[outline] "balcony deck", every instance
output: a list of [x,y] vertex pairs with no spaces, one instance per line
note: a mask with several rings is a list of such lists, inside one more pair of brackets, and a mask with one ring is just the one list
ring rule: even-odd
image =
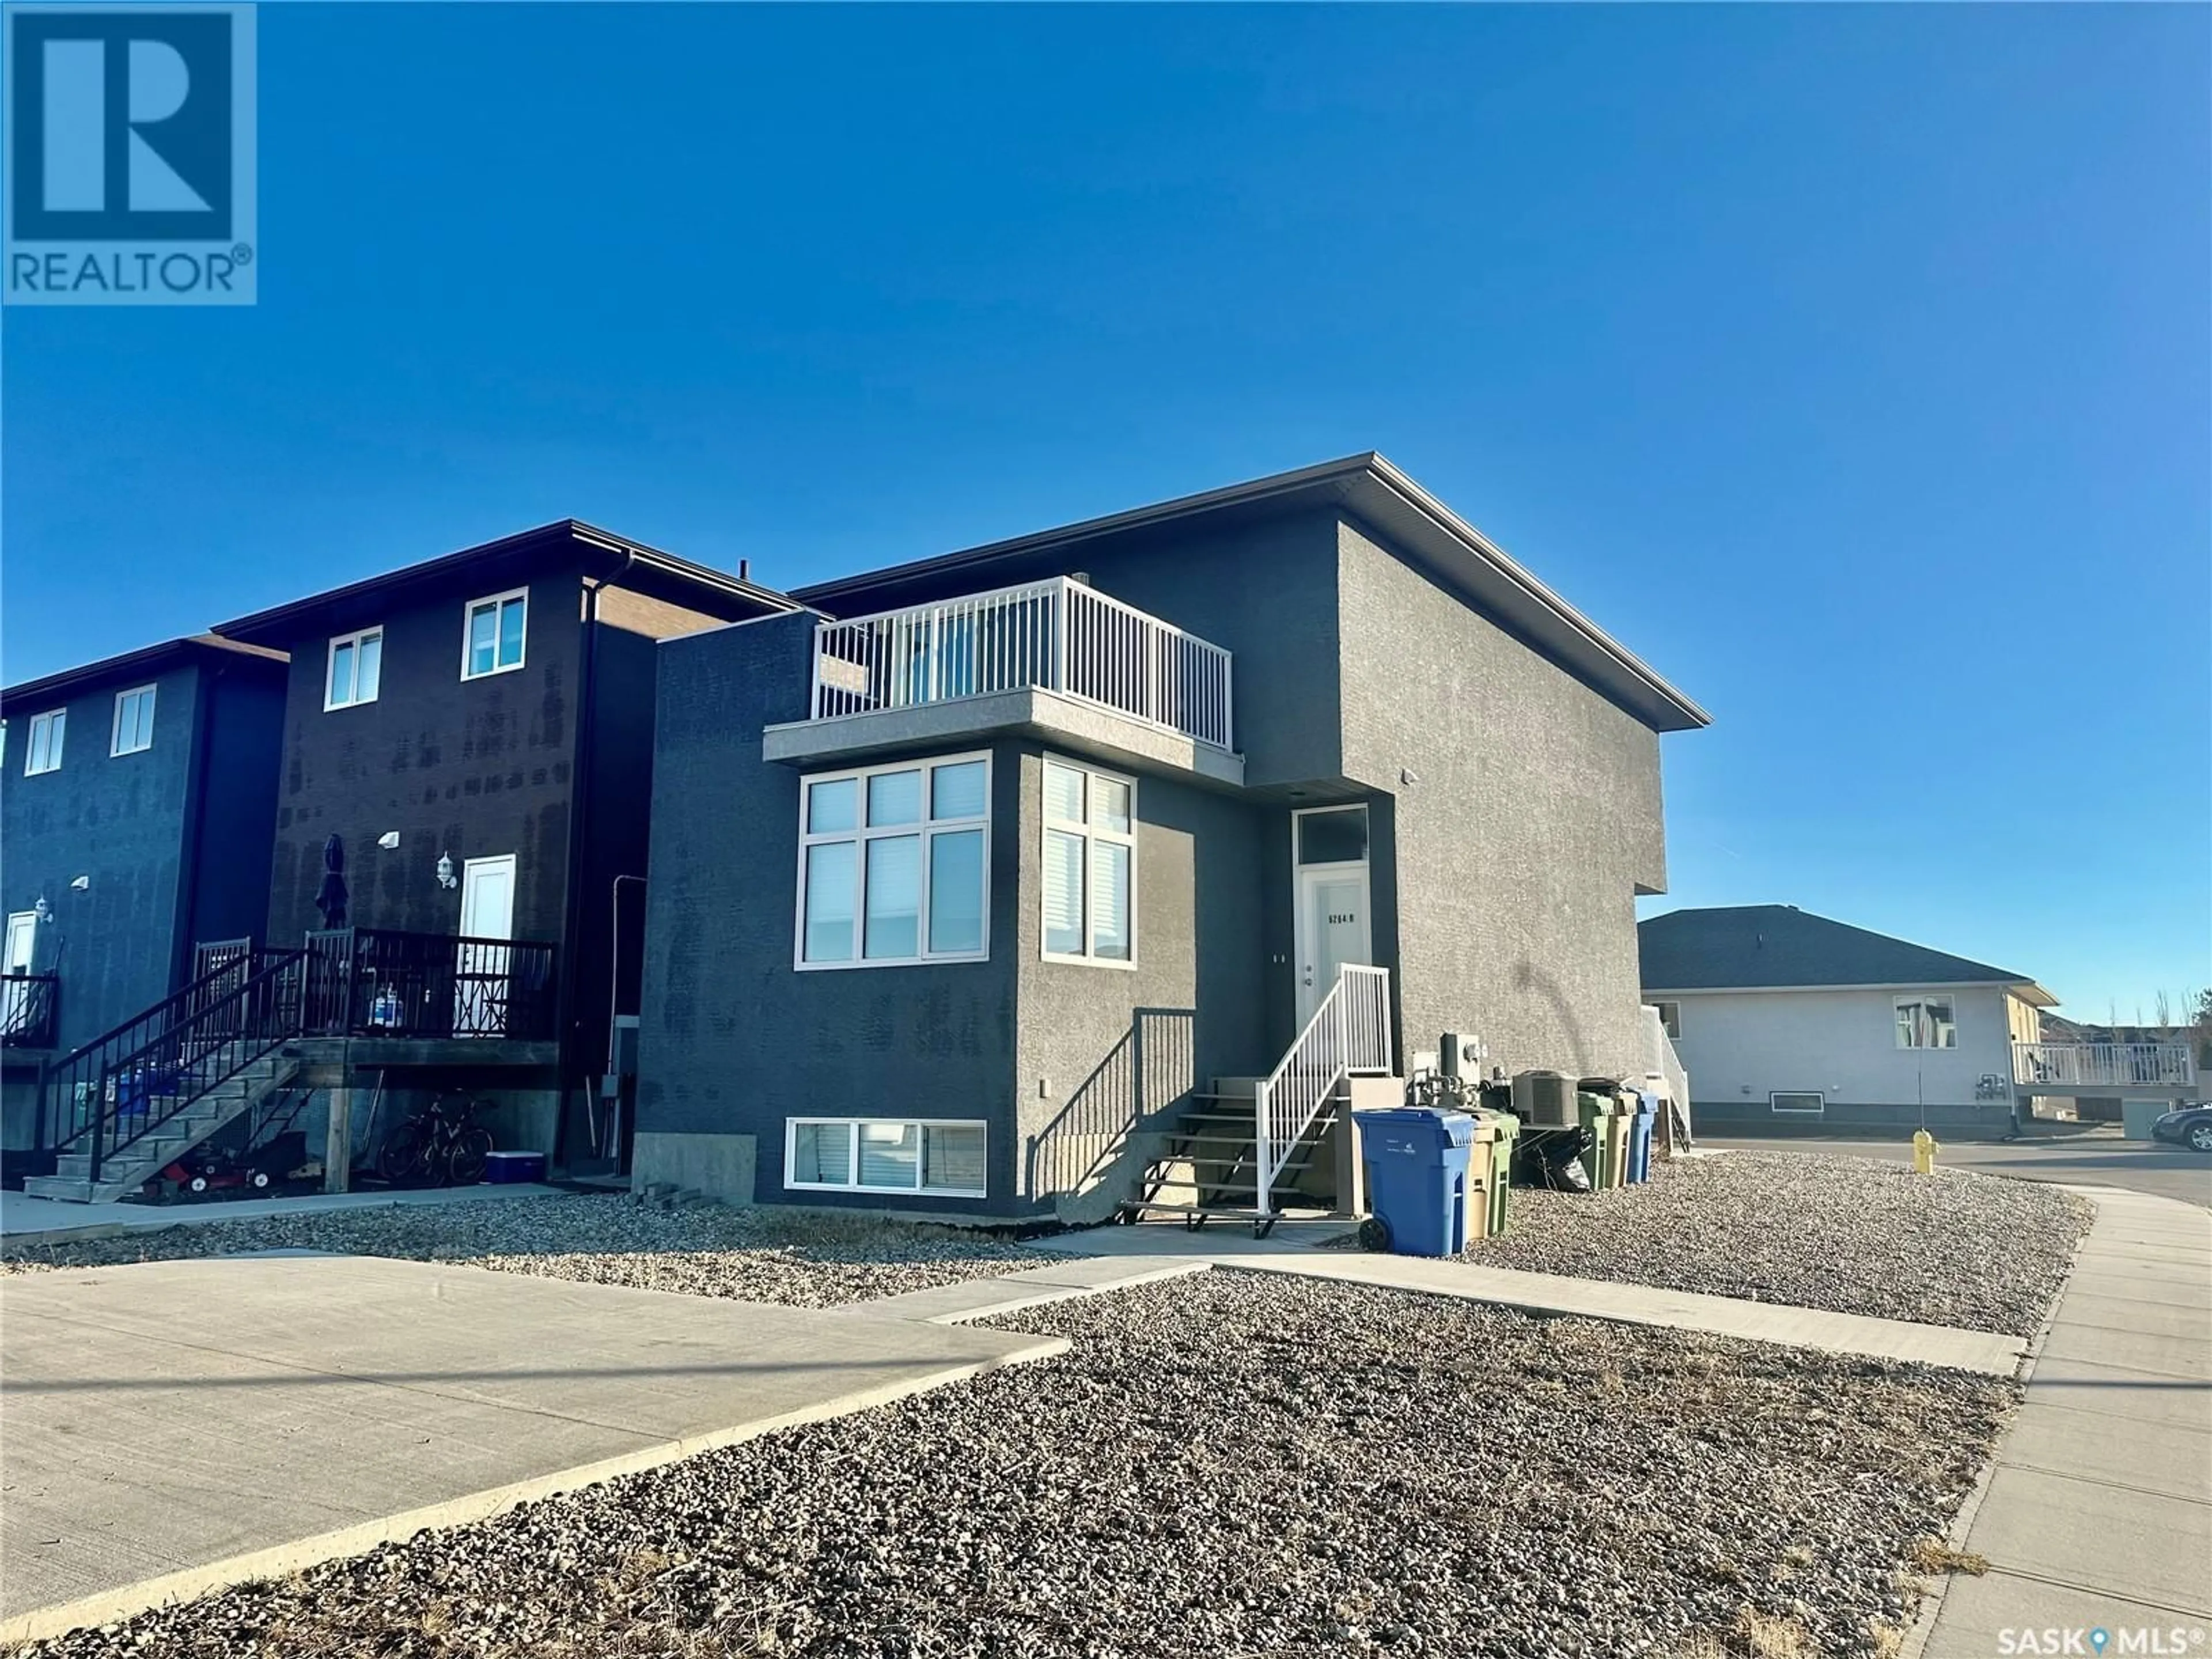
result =
[[2140,1092],[2150,1095],[2188,1093],[2197,1085],[2198,1077],[2193,1054],[2188,1043],[2037,1043],[2013,1044],[2014,1084],[2024,1089],[2054,1094],[2081,1092],[2097,1094]]
[[763,741],[765,758],[792,763],[860,755],[907,744],[970,738],[994,731],[1025,730],[1131,762],[1180,769],[1223,783],[1242,783],[1243,765],[1233,749],[1231,655],[1229,652],[1069,578],[1055,579],[877,615],[822,622],[815,633],[809,719],[769,728]]

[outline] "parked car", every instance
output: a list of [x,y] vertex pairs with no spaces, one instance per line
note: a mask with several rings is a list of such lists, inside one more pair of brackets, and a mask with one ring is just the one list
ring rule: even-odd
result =
[[2175,1143],[2201,1152],[2212,1153],[2212,1103],[2198,1102],[2183,1105],[2155,1120],[2151,1127],[2154,1139]]

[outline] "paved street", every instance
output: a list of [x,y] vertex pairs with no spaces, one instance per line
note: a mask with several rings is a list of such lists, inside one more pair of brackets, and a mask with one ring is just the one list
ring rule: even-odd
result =
[[[2002,1176],[2071,1184],[2109,1186],[2212,1208],[2212,1158],[2161,1144],[2124,1139],[2116,1129],[2051,1140],[2010,1144],[1990,1142],[1942,1142],[1939,1159],[1948,1166]],[[1893,1141],[1854,1138],[1699,1138],[1699,1147],[1733,1147],[1910,1160],[1910,1138]]]

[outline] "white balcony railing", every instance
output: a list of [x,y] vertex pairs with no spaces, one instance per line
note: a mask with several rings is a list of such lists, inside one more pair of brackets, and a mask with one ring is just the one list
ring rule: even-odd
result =
[[2197,1080],[2194,1058],[2188,1043],[2037,1043],[2013,1044],[2014,1081],[2020,1085],[2059,1091],[2070,1088],[2123,1089],[2132,1086],[2171,1089],[2190,1088]]
[[821,623],[816,635],[811,718],[821,720],[1029,689],[1049,690],[1226,750],[1231,748],[1231,653],[1074,580],[1060,578],[877,615]]

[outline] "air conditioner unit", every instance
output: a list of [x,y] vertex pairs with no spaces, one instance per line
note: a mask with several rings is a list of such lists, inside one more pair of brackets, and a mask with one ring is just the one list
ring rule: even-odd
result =
[[1512,1078],[1515,1113],[1526,1123],[1535,1127],[1569,1127],[1578,1123],[1571,1082],[1559,1072],[1541,1069],[1520,1072]]

